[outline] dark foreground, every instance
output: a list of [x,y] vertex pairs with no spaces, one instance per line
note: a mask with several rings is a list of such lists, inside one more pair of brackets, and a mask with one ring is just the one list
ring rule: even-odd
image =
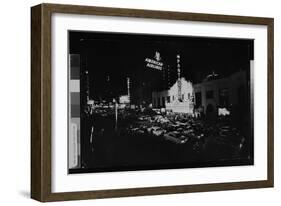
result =
[[230,117],[219,118],[214,121],[207,120],[203,118],[198,119],[182,114],[160,114],[150,111],[140,112],[123,110],[119,111],[117,125],[116,124],[114,111],[107,109],[97,109],[94,113],[83,118],[81,134],[81,147],[82,169],[71,169],[69,173],[94,172],[121,171],[159,169],[186,168],[202,167],[225,166],[250,165],[253,164],[253,156],[252,147],[253,143],[250,136],[249,125],[242,121],[241,124],[232,121]]

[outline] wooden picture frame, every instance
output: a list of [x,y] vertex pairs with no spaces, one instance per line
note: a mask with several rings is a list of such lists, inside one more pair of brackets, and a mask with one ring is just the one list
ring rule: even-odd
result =
[[[103,198],[133,196],[182,193],[212,191],[259,188],[273,187],[274,181],[274,144],[273,140],[274,132],[274,98],[273,51],[274,21],[272,18],[250,17],[207,14],[176,12],[111,8],[69,5],[47,4],[41,4],[31,8],[31,198],[44,202]],[[262,25],[267,27],[267,98],[267,138],[267,157],[267,179],[265,180],[234,182],[180,185],[175,185],[135,188],[115,189],[56,193],[52,192],[52,178],[51,127],[52,122],[51,103],[52,94],[51,93],[51,60],[51,37],[52,27],[51,18],[54,13],[58,13],[82,15],[91,15],[121,17],[172,20],[176,20],[198,22],[210,22],[234,24],[255,25]]]

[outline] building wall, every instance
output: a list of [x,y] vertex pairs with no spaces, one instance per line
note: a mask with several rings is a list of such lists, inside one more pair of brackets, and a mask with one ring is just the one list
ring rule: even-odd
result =
[[[226,107],[231,108],[235,107],[242,102],[247,100],[247,77],[245,71],[240,71],[229,76],[231,77],[214,80],[208,81],[204,81],[201,83],[194,85],[194,90],[195,96],[197,92],[201,92],[201,102],[200,106],[195,98],[195,105],[203,108],[203,112],[206,114],[208,108],[212,107],[216,114],[219,107]],[[222,91],[226,91],[226,95],[225,99],[228,99],[224,105],[225,101],[221,101],[220,95],[224,92]],[[208,97],[208,92],[212,92],[214,97]]]
[[178,100],[178,82],[176,81],[174,85],[168,90],[161,91],[157,92],[152,92],[152,104],[154,108],[166,108],[176,112],[192,113],[193,111],[193,86],[191,82],[185,80],[185,78],[180,78],[181,84],[181,101]]

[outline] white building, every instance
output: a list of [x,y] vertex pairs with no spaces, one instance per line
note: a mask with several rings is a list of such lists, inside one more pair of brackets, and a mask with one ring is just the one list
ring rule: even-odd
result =
[[[153,108],[165,108],[174,112],[184,113],[188,113],[192,115],[194,106],[193,102],[194,96],[193,86],[191,82],[187,81],[186,81],[184,77],[180,78],[180,82],[176,81],[174,85],[169,89],[167,90],[156,92],[152,92],[152,104]],[[179,87],[180,89],[181,87],[180,92],[179,91]],[[181,84],[180,86],[177,84]]]

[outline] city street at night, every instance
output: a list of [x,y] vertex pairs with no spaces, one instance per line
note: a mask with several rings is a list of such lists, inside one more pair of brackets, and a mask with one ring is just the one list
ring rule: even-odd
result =
[[162,35],[129,34],[119,33],[70,31],[69,36],[70,71],[69,84],[69,169],[69,173],[124,171],[142,170],[231,166],[253,165],[254,159],[254,146],[251,89],[254,85],[250,80],[253,73],[254,58],[253,54],[254,40],[247,39],[216,38]]

